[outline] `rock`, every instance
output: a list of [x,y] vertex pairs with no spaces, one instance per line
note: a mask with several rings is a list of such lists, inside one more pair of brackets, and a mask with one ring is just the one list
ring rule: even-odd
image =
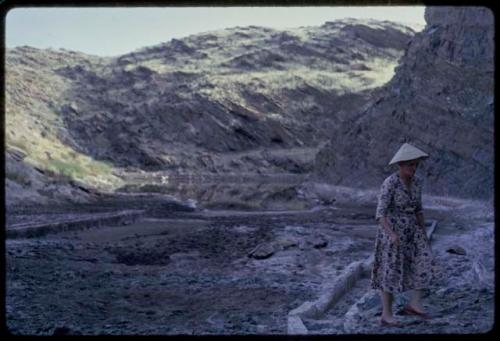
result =
[[[386,163],[403,142],[409,142],[436,157],[428,159],[417,172],[424,176],[428,193],[440,195],[486,199],[492,198],[494,186],[493,179],[494,136],[493,131],[493,111],[488,104],[494,90],[494,27],[492,15],[488,8],[443,7],[426,7],[425,14],[430,21],[424,30],[413,37],[391,80],[373,94],[373,102],[368,103],[358,115],[354,115],[332,128],[330,141],[316,154],[315,173],[317,178],[338,185],[367,188],[378,188],[391,169]],[[376,146],[366,155],[367,146]],[[365,172],[366,168],[372,169],[369,175]],[[482,22],[475,26],[470,22]]]
[[259,245],[248,254],[248,256],[257,259],[265,259],[270,257],[274,254],[276,250],[274,245],[270,243],[264,243]]
[[52,335],[54,336],[63,335],[68,335],[73,334],[71,329],[67,327],[56,327],[54,330]]
[[289,334],[296,335],[304,335],[308,334],[308,330],[305,326],[300,317],[296,315],[292,315],[288,317],[287,333]]
[[45,171],[42,169],[37,167],[33,167],[34,170],[41,174],[45,174]]
[[197,201],[193,199],[188,199],[185,204],[186,204],[186,206],[193,210],[197,209]]
[[78,103],[72,102],[71,102],[69,106],[69,110],[70,108],[74,113],[78,113],[79,109],[78,105],[76,104]]
[[10,146],[11,147],[7,147],[7,153],[9,153],[11,155],[13,159],[17,161],[21,161],[27,156],[26,152],[18,148]]
[[179,252],[171,254],[169,257],[172,261],[189,261],[197,259],[200,255],[200,252],[197,250],[192,250],[194,251],[184,252]]
[[86,184],[78,180],[74,180],[74,179],[69,181],[69,184],[79,190],[89,194],[96,194],[99,192],[94,188],[93,188]]
[[286,226],[285,227],[285,232],[290,233],[296,234],[303,235],[307,234],[306,228],[302,226],[288,225]]
[[294,247],[299,245],[299,241],[297,239],[293,238],[285,237],[286,238],[279,239],[277,242],[278,245],[284,250]]
[[449,287],[445,287],[447,288],[442,288],[435,292],[440,296],[446,297],[448,296],[452,293],[457,291],[457,288]]
[[318,248],[317,249],[326,247],[328,245],[328,241],[322,236],[318,236],[310,240],[310,241],[314,248]]
[[351,70],[360,71],[365,71],[372,70],[364,64],[360,63],[356,63],[351,65]]
[[366,311],[380,306],[381,302],[379,297],[376,293],[372,295],[362,297],[364,298],[359,302],[359,307],[364,310]]
[[462,247],[458,246],[452,246],[446,250],[446,252],[459,255],[466,255],[466,252]]

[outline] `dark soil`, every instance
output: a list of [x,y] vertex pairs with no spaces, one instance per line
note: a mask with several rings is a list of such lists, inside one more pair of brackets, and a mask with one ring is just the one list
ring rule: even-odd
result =
[[[7,327],[12,334],[65,334],[287,334],[287,313],[307,300],[315,300],[324,285],[353,260],[362,259],[371,252],[373,241],[369,238],[375,228],[369,214],[353,215],[352,211],[326,210],[307,213],[285,214],[264,212],[184,213],[182,217],[167,219],[148,218],[126,226],[93,228],[82,231],[53,234],[40,238],[6,240],[7,286],[6,299]],[[249,256],[251,250],[263,243],[274,243],[274,252],[265,259],[256,259]]]

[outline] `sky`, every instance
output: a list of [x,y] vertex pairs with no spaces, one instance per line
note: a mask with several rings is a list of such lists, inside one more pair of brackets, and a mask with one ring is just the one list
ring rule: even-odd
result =
[[425,26],[424,14],[425,6],[336,7],[332,6],[310,6],[306,7],[153,7],[77,8],[49,7],[13,8],[7,14],[5,25],[5,45],[9,48],[26,45],[38,48],[62,48],[100,56],[116,56],[134,51],[140,48],[167,42],[174,38],[178,39],[194,34],[231,27],[255,25],[281,29],[303,26],[321,26],[324,22],[344,18],[368,18],[394,21],[409,25],[415,24]]

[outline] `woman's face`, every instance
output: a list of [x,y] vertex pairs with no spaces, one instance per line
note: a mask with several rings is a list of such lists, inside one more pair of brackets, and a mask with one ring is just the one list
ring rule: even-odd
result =
[[399,168],[401,173],[406,177],[412,177],[415,173],[418,166],[419,162],[418,160],[411,160],[407,161],[399,162]]

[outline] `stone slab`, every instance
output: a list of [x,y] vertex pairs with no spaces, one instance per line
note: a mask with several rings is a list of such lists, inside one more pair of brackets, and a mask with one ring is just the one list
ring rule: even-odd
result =
[[124,211],[103,213],[98,213],[90,215],[83,215],[83,217],[62,220],[48,223],[34,224],[29,224],[25,223],[8,226],[6,230],[6,238],[27,238],[40,237],[50,233],[55,233],[65,231],[78,230],[105,225],[111,226],[118,225],[126,225],[134,222],[144,214],[145,210],[128,210]]

